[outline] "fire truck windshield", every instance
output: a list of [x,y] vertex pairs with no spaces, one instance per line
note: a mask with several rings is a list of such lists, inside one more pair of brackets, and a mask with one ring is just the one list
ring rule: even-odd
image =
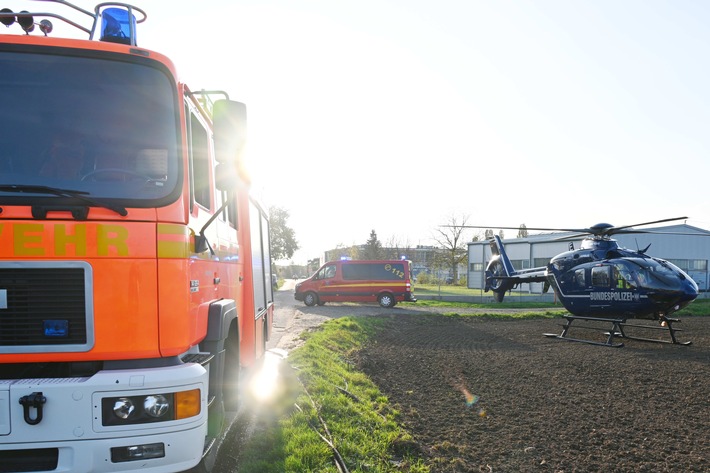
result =
[[174,195],[181,171],[177,152],[179,140],[179,123],[175,85],[167,73],[150,65],[122,60],[113,60],[112,56],[87,56],[42,54],[36,49],[19,53],[0,50],[0,199],[13,201],[64,198],[56,195],[9,192],[2,190],[1,186],[42,186],[77,190],[92,198],[112,200],[120,205],[143,207],[155,206]]

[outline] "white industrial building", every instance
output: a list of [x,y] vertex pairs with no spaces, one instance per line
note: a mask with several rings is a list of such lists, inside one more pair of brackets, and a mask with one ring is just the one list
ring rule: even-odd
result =
[[[708,262],[710,258],[710,231],[684,224],[642,229],[658,233],[618,234],[613,236],[621,248],[632,250],[642,250],[650,246],[645,254],[668,260],[690,275],[697,282],[702,298],[709,288],[710,274],[708,270]],[[568,235],[575,235],[570,232],[561,232],[529,235],[528,237],[502,240],[506,251],[515,269],[523,269],[546,266],[554,256],[569,250],[571,242],[577,250],[584,237],[577,237],[571,240],[555,241]],[[484,286],[484,272],[491,257],[491,251],[488,240],[468,243],[468,288],[481,290]],[[539,283],[521,285],[513,291],[535,294],[542,294],[543,284]],[[690,235],[677,235],[681,233]]]

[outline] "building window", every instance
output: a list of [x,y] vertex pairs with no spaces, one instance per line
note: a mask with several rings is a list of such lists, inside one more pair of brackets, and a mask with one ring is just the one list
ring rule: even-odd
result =
[[694,271],[707,271],[708,267],[708,261],[706,260],[690,260],[689,263],[689,270]]
[[517,270],[527,269],[530,268],[530,264],[529,260],[511,260],[511,263],[514,269]]
[[534,258],[533,261],[533,266],[537,268],[538,267],[546,267],[550,261],[550,258]]
[[483,271],[483,263],[471,263],[470,267],[472,268],[470,270],[475,272],[476,271]]

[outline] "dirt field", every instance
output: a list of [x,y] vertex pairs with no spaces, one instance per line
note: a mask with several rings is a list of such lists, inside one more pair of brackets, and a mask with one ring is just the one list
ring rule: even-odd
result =
[[388,317],[388,329],[359,354],[358,363],[400,411],[402,424],[414,435],[433,472],[709,472],[710,467],[710,317],[683,318],[679,338],[694,341],[692,346],[665,345],[626,340],[624,348],[607,348],[542,337],[543,332],[559,332],[559,320],[543,319],[514,321],[483,318],[456,318],[396,313]]

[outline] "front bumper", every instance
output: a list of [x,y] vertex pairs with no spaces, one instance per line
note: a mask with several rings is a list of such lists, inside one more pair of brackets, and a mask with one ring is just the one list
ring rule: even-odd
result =
[[[196,362],[160,368],[109,370],[101,371],[90,377],[38,379],[0,380],[0,471],[52,471],[68,473],[94,473],[138,471],[148,473],[169,473],[186,470],[196,465],[202,456],[207,427],[207,395],[208,371]],[[139,396],[147,394],[183,391],[190,389],[201,389],[201,406],[199,415],[179,420],[123,425],[106,425],[102,420],[102,399],[106,397]],[[45,398],[40,419],[37,408],[31,407],[28,414],[20,402],[21,398],[36,393]],[[39,421],[33,424],[27,422],[28,417]],[[130,460],[126,460],[125,452],[132,452]]]

